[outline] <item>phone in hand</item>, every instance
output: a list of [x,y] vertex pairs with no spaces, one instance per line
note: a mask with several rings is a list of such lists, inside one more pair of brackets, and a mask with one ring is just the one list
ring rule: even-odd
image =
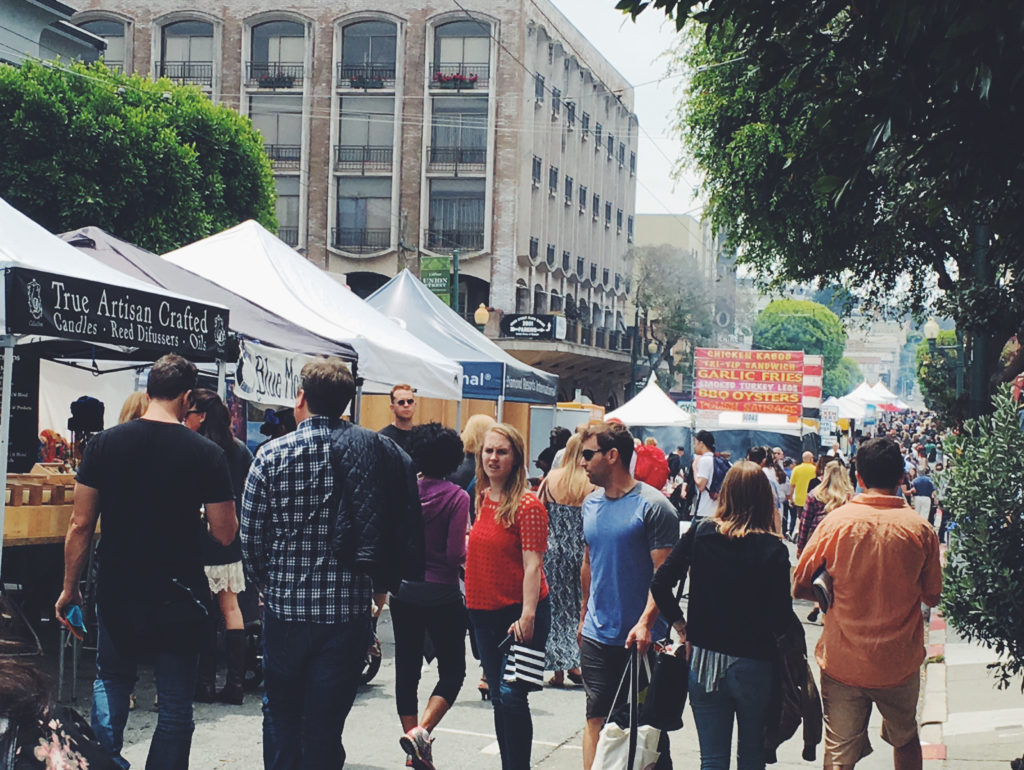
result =
[[86,633],[86,628],[82,611],[79,605],[75,604],[69,607],[65,614],[66,625],[71,633],[77,640],[82,641]]
[[498,644],[497,650],[503,655],[507,655],[510,653],[512,645],[515,643],[515,639],[513,635],[510,634]]

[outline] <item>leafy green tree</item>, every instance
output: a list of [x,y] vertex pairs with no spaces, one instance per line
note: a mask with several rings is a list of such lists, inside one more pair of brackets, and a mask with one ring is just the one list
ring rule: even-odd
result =
[[948,482],[945,504],[955,516],[955,528],[951,531],[945,569],[942,608],[945,617],[965,638],[993,647],[1004,659],[992,666],[1002,688],[1008,686],[1011,678],[1024,672],[1024,597],[1020,589],[1024,582],[1024,515],[1021,492],[1024,487],[1024,436],[1020,424],[1020,404],[1013,399],[1010,385],[1003,385],[994,398],[995,411],[991,416],[967,421],[962,431],[943,440]]
[[802,350],[807,354],[824,356],[825,371],[838,367],[845,345],[847,335],[841,321],[836,314],[821,304],[806,300],[781,299],[773,301],[759,313],[753,332],[753,345],[755,349],[772,350]]
[[678,121],[686,147],[702,174],[711,222],[741,247],[740,257],[771,284],[818,279],[823,285],[845,276],[863,298],[888,301],[890,310],[921,314],[938,287],[938,307],[971,336],[975,355],[988,372],[997,371],[1000,345],[1024,325],[1024,189],[1019,180],[1024,163],[1024,111],[1020,110],[1020,83],[1024,81],[1024,4],[989,0],[967,3],[956,0],[864,0],[857,2],[765,3],[760,0],[620,0],[616,6],[634,16],[648,8],[661,9],[682,28],[692,18],[677,67],[691,76]]
[[962,364],[955,349],[958,341],[956,331],[940,331],[936,340],[936,347],[933,351],[926,340],[921,341],[916,348],[915,363],[917,379],[927,408],[953,418],[957,417],[960,412],[957,404],[956,381],[957,366]]
[[0,189],[0,196],[53,233],[92,224],[160,254],[252,218],[276,230],[274,177],[260,137],[247,118],[226,107],[214,105],[198,88],[173,86],[166,80],[153,82],[138,76],[115,73],[100,64],[45,64],[28,61],[19,67],[0,65]]
[[823,396],[827,398],[832,396],[841,397],[848,394],[864,379],[859,365],[852,359],[843,356],[834,368],[824,370],[823,385]]

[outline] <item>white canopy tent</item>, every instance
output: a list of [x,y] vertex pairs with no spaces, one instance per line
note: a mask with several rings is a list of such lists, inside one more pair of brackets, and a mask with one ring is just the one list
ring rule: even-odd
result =
[[882,395],[865,381],[857,386],[853,391],[843,398],[852,399],[862,404],[870,404],[881,405],[889,402],[889,399]]
[[165,259],[245,297],[257,305],[324,337],[349,343],[358,353],[358,374],[363,378],[365,392],[387,393],[394,384],[412,382],[422,396],[460,400],[462,388],[462,366],[436,351],[373,308],[337,281],[335,277],[318,268],[256,222],[250,220],[217,234],[164,255]]
[[694,418],[689,413],[677,406],[659,386],[653,376],[644,388],[633,398],[614,411],[606,414],[605,420],[617,419],[627,426],[672,427],[692,428]]
[[885,403],[894,403],[899,400],[895,393],[893,393],[880,379],[871,389],[881,398],[885,399]]

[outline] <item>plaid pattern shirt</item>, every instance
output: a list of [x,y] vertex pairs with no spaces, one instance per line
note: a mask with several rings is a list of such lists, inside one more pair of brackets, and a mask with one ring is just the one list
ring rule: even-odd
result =
[[334,481],[330,457],[330,430],[328,417],[315,416],[301,422],[297,430],[263,446],[252,463],[243,492],[241,519],[241,539],[244,563],[250,579],[262,587],[267,607],[281,620],[320,623],[344,622],[369,613],[372,595],[371,581],[368,576],[356,574],[341,565],[329,546],[329,522],[333,514],[329,501]]

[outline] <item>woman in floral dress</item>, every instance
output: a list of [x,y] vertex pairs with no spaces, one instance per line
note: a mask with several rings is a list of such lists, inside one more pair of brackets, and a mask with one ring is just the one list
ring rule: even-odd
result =
[[548,550],[545,557],[544,568],[550,591],[552,621],[546,649],[546,668],[555,672],[548,685],[563,686],[566,672],[570,680],[578,684],[582,682],[577,631],[579,623],[581,596],[580,574],[584,551],[581,508],[583,500],[594,489],[580,463],[582,446],[580,435],[576,433],[568,442],[561,466],[548,474],[537,493],[547,509],[549,521]]

